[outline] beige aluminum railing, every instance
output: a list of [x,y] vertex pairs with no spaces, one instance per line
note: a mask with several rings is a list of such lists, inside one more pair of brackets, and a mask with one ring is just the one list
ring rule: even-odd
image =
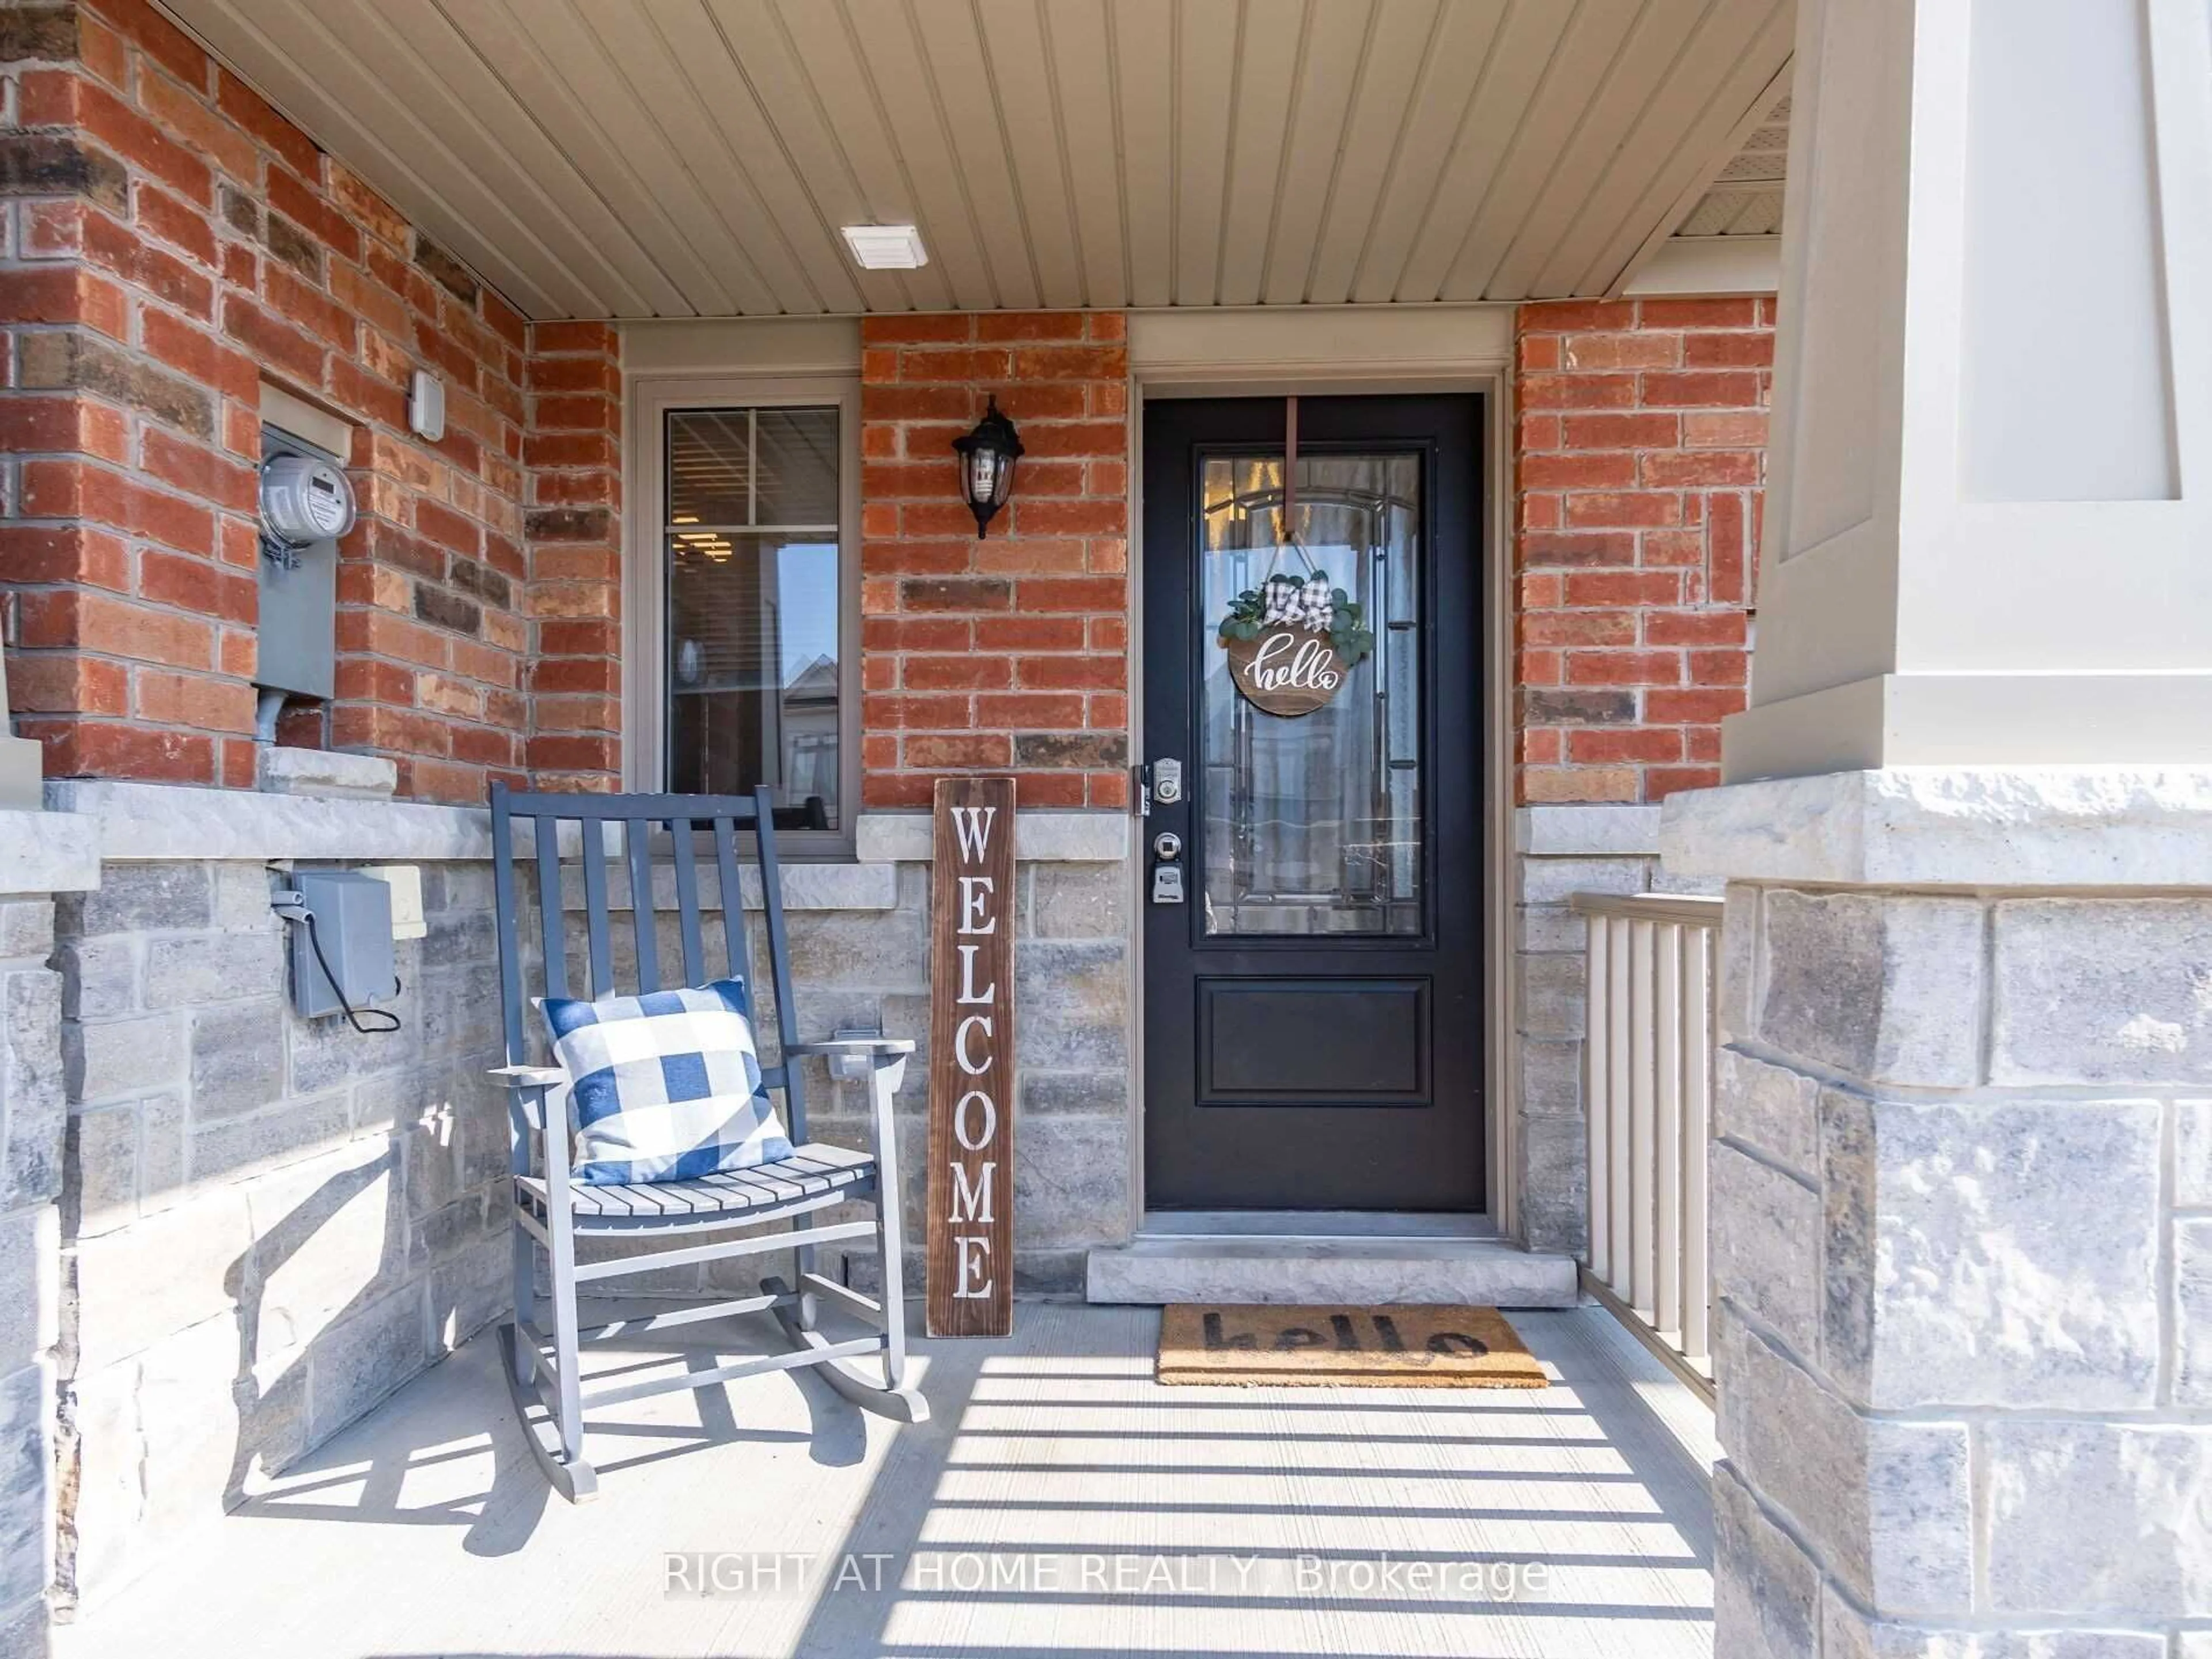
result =
[[1584,1088],[1589,1139],[1589,1248],[1583,1277],[1586,1288],[1690,1378],[1710,1390],[1710,1309],[1706,1179],[1712,1091],[1714,987],[1723,900],[1679,896],[1577,893],[1571,904],[1588,923]]

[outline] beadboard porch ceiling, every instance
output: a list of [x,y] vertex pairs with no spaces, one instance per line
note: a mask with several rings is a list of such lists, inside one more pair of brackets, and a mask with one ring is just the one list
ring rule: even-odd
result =
[[[1794,0],[160,0],[223,60],[533,317],[692,317],[948,309],[1467,301],[1606,294],[1662,242],[1728,163],[1746,120],[1774,102],[1792,42]],[[915,272],[860,272],[836,236],[843,223],[917,222],[932,261]]]

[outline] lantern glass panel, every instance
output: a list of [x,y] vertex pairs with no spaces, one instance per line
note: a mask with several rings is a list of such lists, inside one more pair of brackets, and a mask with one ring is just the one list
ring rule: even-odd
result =
[[980,447],[969,452],[966,457],[969,474],[968,492],[971,502],[994,503],[1002,499],[997,493],[1000,486],[1000,457],[995,450]]

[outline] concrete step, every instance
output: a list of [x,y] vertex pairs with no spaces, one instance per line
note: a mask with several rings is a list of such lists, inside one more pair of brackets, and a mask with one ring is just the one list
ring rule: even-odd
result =
[[1463,1304],[1527,1308],[1570,1308],[1577,1303],[1577,1266],[1571,1256],[1534,1252],[1495,1238],[1172,1237],[1140,1237],[1125,1247],[1092,1250],[1088,1256],[1087,1300],[1093,1304],[1215,1303],[1322,1305]]

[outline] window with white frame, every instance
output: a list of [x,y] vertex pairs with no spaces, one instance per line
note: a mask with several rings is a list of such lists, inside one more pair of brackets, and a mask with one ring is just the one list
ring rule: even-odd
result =
[[847,833],[856,802],[849,799],[852,698],[849,689],[848,580],[842,555],[848,496],[844,443],[848,411],[839,399],[815,404],[744,404],[659,410],[661,544],[658,720],[663,787],[674,793],[740,793],[766,784],[773,793],[780,830]]

